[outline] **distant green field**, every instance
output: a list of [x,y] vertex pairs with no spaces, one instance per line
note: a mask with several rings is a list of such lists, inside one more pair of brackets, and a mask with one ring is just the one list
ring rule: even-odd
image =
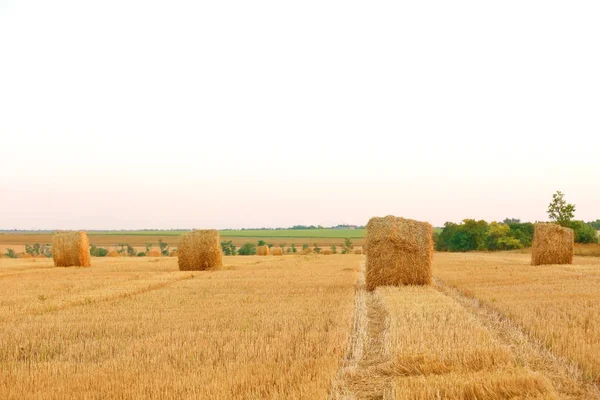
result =
[[[298,230],[286,229],[284,230],[230,230],[220,231],[220,237],[247,237],[256,238],[260,237],[269,238],[364,238],[366,233],[366,229],[314,229]],[[144,236],[179,236],[189,231],[159,230],[153,231],[91,231],[87,233],[90,235],[121,235]],[[433,228],[434,232],[440,232],[441,228]]]
[[[220,231],[220,237],[250,237],[254,238],[258,237],[273,238],[363,238],[365,235],[365,229],[359,229],[354,230],[348,229],[319,229],[293,230],[230,230]],[[174,231],[170,230],[160,231],[91,231],[87,233],[90,235],[122,235],[145,236],[178,236],[188,231]]]

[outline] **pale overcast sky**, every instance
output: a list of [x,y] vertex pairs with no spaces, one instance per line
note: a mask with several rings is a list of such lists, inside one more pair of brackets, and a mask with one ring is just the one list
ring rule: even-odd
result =
[[553,191],[562,190],[577,207],[577,219],[600,219],[600,4],[596,1],[299,1],[38,1],[0,0],[0,229],[90,229],[206,227],[228,228],[306,224],[366,223],[369,217],[391,214],[432,222],[435,226],[465,218],[542,220]]

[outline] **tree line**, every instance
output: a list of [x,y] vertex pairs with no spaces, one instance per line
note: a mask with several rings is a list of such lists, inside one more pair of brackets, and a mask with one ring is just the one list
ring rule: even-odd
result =
[[[534,224],[530,222],[522,222],[518,219],[507,218],[502,222],[493,222],[489,223],[483,220],[466,219],[459,223],[446,222],[441,232],[434,232],[434,243],[437,251],[464,252],[478,250],[504,250],[521,249],[532,245],[534,229]],[[547,211],[550,221],[565,227],[573,229],[576,243],[598,243],[598,230],[600,230],[600,220],[587,223],[581,220],[574,220],[575,205],[567,203],[562,192],[558,191],[554,194]]]

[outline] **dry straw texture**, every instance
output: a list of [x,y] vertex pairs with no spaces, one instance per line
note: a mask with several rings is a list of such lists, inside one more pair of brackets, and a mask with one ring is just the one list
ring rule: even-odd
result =
[[390,216],[381,218],[377,217],[371,218],[367,226],[366,248],[368,253],[366,264],[366,285],[368,290],[372,290],[378,286],[387,285],[430,285],[432,280],[432,267],[433,249],[432,226],[428,223]]
[[353,252],[353,253],[358,255],[363,254],[363,253],[362,249],[356,248],[358,249],[354,249]]
[[91,266],[91,258],[89,250],[89,243],[87,235],[85,232],[80,231],[78,232],[71,232],[59,233],[54,236],[52,242],[52,250],[54,265],[63,267],[74,266],[88,267]]
[[217,230],[197,230],[186,234],[181,238],[178,249],[178,262],[180,270],[197,270],[218,269],[222,267],[222,259],[223,257],[219,234]]
[[157,250],[151,250],[146,253],[147,258],[148,257],[160,257],[161,255],[161,253]]
[[120,255],[117,251],[113,250],[107,253],[108,258],[109,257],[120,257]]
[[171,250],[170,257],[177,257],[177,250],[173,250],[172,252]]
[[331,255],[333,254],[333,250],[329,249],[323,249],[321,252],[321,254],[326,255]]
[[275,256],[280,256],[284,255],[283,249],[280,247],[274,247],[270,249],[272,255]]
[[535,223],[532,254],[532,265],[557,264],[572,264],[574,252],[574,231],[568,228],[564,228],[556,224],[548,223]]
[[270,250],[268,246],[264,245],[265,246],[258,246],[257,249],[257,255],[262,256],[267,256],[270,254]]

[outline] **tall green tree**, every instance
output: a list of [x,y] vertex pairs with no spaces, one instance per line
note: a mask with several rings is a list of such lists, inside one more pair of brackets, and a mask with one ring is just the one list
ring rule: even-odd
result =
[[552,202],[549,204],[547,212],[551,220],[564,227],[569,227],[573,218],[574,218],[575,206],[574,204],[568,204],[564,198],[564,193],[557,191],[553,196]]
[[232,241],[230,240],[228,241],[221,241],[221,245],[223,253],[226,256],[231,256],[236,255],[236,248]]

